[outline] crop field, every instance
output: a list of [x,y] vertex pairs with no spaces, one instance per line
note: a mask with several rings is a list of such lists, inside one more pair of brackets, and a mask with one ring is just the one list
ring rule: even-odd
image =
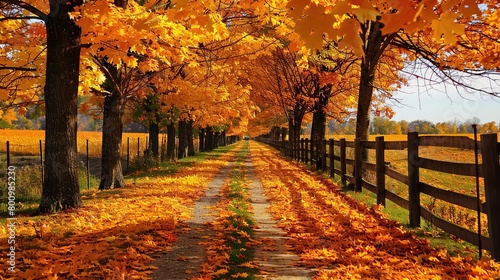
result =
[[[6,153],[6,142],[9,141],[10,145],[10,151],[11,155],[35,156],[40,155],[40,140],[44,143],[45,131],[41,130],[0,130],[0,153]],[[78,131],[77,138],[78,154],[86,154],[86,144],[88,139],[89,147],[89,157],[100,157],[101,153],[101,148],[102,136],[101,132]],[[137,156],[138,146],[139,141],[140,153],[146,149],[146,139],[148,135],[147,133],[124,133],[123,135],[121,151],[124,156],[127,154],[127,142],[130,138],[130,155],[131,159]]]
[[[478,231],[477,212],[465,208],[442,201],[421,193],[421,205],[436,215],[472,231]],[[429,170],[422,168],[420,170],[420,181],[441,189],[448,190],[474,197],[477,197],[476,182],[476,178],[472,176],[464,176]],[[419,148],[419,156],[425,158],[449,162],[470,163],[475,163],[475,154],[473,150],[443,147],[423,146]],[[388,167],[402,174],[407,174],[408,170],[407,149],[403,150],[389,150],[385,151],[385,157]],[[398,181],[386,176],[386,189],[404,198],[408,199],[408,186]],[[359,198],[366,200],[368,204],[375,204],[375,195],[368,191],[363,191],[363,194],[354,194]],[[407,135],[384,135],[385,141],[407,141]],[[484,186],[484,182],[483,178],[479,178],[479,196],[482,203],[485,202]],[[481,227],[483,235],[488,236],[487,228],[487,218],[485,214],[481,214]],[[333,139],[339,139],[344,138],[348,141],[353,141],[355,136],[349,135],[331,135]],[[375,164],[375,150],[368,150],[368,161]],[[347,158],[354,158],[354,149],[346,148]],[[375,184],[375,175],[368,174],[368,180]],[[408,218],[407,214],[401,214],[390,209],[386,209],[390,212],[397,213],[394,215],[401,215],[406,219]],[[456,134],[455,136],[466,136],[472,139],[474,138],[474,134]],[[388,200],[388,208],[400,207]],[[371,135],[369,140],[372,141],[379,135]],[[478,157],[478,161],[481,165],[481,155],[479,152]],[[340,169],[340,164],[336,161],[336,168]],[[340,153],[337,148],[334,153]],[[348,173],[353,172],[348,167]],[[477,139],[480,140],[479,134]]]

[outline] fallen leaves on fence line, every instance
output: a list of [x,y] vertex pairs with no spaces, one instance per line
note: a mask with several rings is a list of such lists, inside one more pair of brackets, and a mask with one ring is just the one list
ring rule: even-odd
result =
[[397,223],[387,219],[378,207],[367,208],[340,192],[338,187],[296,163],[287,162],[276,153],[271,156],[274,151],[261,144],[253,142],[251,148],[252,160],[258,175],[272,204],[271,213],[291,238],[289,244],[301,257],[302,265],[318,269],[316,279],[492,279],[500,277],[500,265],[492,260],[474,260],[469,256],[450,257],[444,249],[431,248],[426,240],[416,238]]

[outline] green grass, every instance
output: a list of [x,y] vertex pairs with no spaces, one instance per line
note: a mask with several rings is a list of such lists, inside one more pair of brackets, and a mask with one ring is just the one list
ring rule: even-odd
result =
[[[444,247],[452,255],[470,255],[477,258],[478,254],[477,247],[467,242],[459,241],[451,235],[444,232],[425,220],[421,218],[421,227],[416,229],[409,228],[409,214],[407,210],[386,199],[385,211],[390,219],[397,221],[418,236],[429,240],[432,247]],[[421,194],[421,205],[426,208],[437,216],[449,221],[453,221],[457,224],[475,232],[477,212],[435,199],[427,195]],[[420,181],[427,183],[435,187],[469,195],[476,196],[475,178],[470,176],[461,176],[428,170],[420,168]],[[419,153],[421,157],[445,161],[474,163],[473,151],[436,147],[422,147]],[[407,175],[407,150],[390,150],[385,152],[385,161],[390,162],[390,168]],[[357,193],[345,187],[342,189],[356,200],[370,207],[376,203],[376,195],[364,189],[362,193]],[[408,186],[396,180],[386,176],[386,189],[403,198],[408,199]],[[482,222],[483,235],[487,235],[486,215],[483,215]],[[375,151],[369,149],[369,162],[375,163]],[[342,186],[340,178],[336,174],[335,178],[331,178],[337,185]],[[353,150],[348,147],[346,154],[348,158],[353,158]],[[369,180],[375,182],[375,177],[374,173],[368,176]],[[335,161],[335,168],[340,170],[340,162]],[[347,173],[352,174],[352,168],[347,164]],[[335,154],[339,156],[340,150],[335,147]],[[307,167],[314,169],[308,163]],[[481,196],[484,202],[484,192]]]
[[[249,262],[253,260],[255,251],[250,244],[254,233],[253,227],[255,223],[253,219],[253,214],[249,208],[249,203],[248,188],[245,183],[245,176],[241,164],[249,151],[244,147],[239,153],[235,167],[232,172],[230,177],[228,197],[231,199],[229,203],[228,208],[232,214],[226,222],[230,224],[232,230],[226,233],[226,244],[230,249],[228,253],[229,257],[229,268],[227,273],[220,275],[214,279],[255,279],[255,274],[259,271],[254,268],[250,268],[240,265]],[[247,277],[233,277],[240,272]],[[248,143],[246,140],[245,147]]]
[[[445,248],[451,257],[459,255],[462,256],[470,255],[477,260],[478,256],[478,251],[476,247],[468,242],[458,241],[449,234],[437,228],[422,218],[420,222],[421,227],[417,228],[409,228],[409,211],[392,202],[393,201],[386,200],[386,205],[382,211],[387,214],[389,219],[394,220],[398,222],[405,227],[405,229],[411,232],[417,237],[429,240],[430,247],[439,248]],[[355,192],[344,187],[341,190],[357,201],[366,204],[367,207],[371,207],[376,204],[376,195],[368,190],[364,189],[360,192]]]

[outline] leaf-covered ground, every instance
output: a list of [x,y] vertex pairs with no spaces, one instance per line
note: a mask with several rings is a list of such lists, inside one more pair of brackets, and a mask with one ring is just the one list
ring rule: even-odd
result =
[[16,262],[15,273],[7,272],[7,229],[4,225],[0,229],[0,251],[5,253],[0,254],[0,278],[23,279],[146,279],[154,267],[148,266],[152,253],[169,249],[176,239],[175,230],[178,223],[189,218],[191,214],[190,207],[204,192],[207,185],[233,155],[229,153],[218,158],[213,157],[188,167],[184,167],[174,174],[169,174],[163,170],[149,170],[149,173],[165,174],[153,177],[142,176],[125,188],[102,192],[92,192],[84,195],[84,207],[76,210],[36,217],[18,217],[16,239]]
[[[289,246],[300,258],[300,265],[316,271],[315,279],[493,279],[500,277],[500,265],[490,260],[477,261],[467,256],[450,257],[445,250],[430,247],[426,241],[415,237],[395,222],[386,219],[378,207],[368,208],[339,191],[339,187],[297,163],[289,162],[267,146],[251,141],[248,149],[247,142],[239,142],[232,151],[219,157],[212,157],[170,174],[161,170],[150,170],[148,177],[143,176],[124,189],[86,194],[84,208],[51,215],[35,217],[18,217],[16,244],[16,271],[14,275],[6,271],[6,253],[0,255],[1,267],[0,278],[25,279],[148,279],[153,268],[150,256],[159,251],[168,251],[177,238],[176,228],[190,218],[195,200],[202,196],[211,180],[228,161],[234,161],[237,151],[249,150],[254,169],[271,204],[270,213],[289,238]],[[264,241],[253,238],[252,209],[249,205],[249,183],[244,167],[235,163],[235,171],[222,188],[220,201],[210,211],[218,219],[210,225],[217,232],[216,236],[205,238],[208,258],[200,268],[202,279],[250,279],[258,269],[251,250]],[[7,227],[1,227],[0,251],[7,252]]]
[[387,219],[377,207],[368,208],[340,192],[338,187],[322,177],[307,170],[300,165],[283,160],[279,154],[263,145],[254,142],[251,149],[252,159],[257,173],[262,181],[266,193],[271,199],[272,206],[271,213],[291,238],[291,244],[296,252],[302,257],[303,265],[319,269],[315,279],[496,279],[500,277],[499,264],[488,259],[477,261],[468,256],[449,257],[445,249],[431,248],[426,240],[419,239],[408,232],[400,225]]

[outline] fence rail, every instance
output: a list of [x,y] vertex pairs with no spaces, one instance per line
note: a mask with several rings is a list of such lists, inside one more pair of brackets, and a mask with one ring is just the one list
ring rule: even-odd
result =
[[[308,138],[300,139],[298,144],[292,145],[287,141],[279,141],[266,138],[259,138],[260,141],[267,143],[297,160],[315,165],[332,176],[339,175],[343,185],[354,184],[355,191],[360,191],[364,188],[376,194],[377,198],[377,204],[385,205],[385,201],[389,200],[409,211],[409,221],[411,227],[419,227],[421,217],[438,228],[474,245],[482,247],[490,252],[494,259],[500,260],[500,194],[500,176],[499,157],[500,143],[498,143],[497,134],[481,134],[481,142],[477,146],[474,140],[463,136],[420,136],[415,132],[410,132],[407,141],[397,141],[385,142],[383,136],[377,137],[375,141],[361,141],[357,138],[353,141],[339,140],[322,140],[314,146]],[[420,197],[422,193],[448,203],[486,214],[488,226],[488,236],[484,236],[437,216],[421,205]],[[484,178],[484,190],[486,201],[481,203],[477,197],[438,188],[420,180],[420,172],[421,168],[444,173],[467,176],[476,176]],[[470,150],[478,149],[482,157],[482,163],[478,164],[442,161],[419,156],[419,148],[429,146],[455,148]],[[408,168],[405,174],[391,168],[385,161],[385,152],[389,150],[407,150],[407,159]],[[386,176],[396,180],[407,186],[408,200],[386,189]],[[362,149],[375,150],[375,163],[362,160]],[[375,183],[368,181],[366,170],[375,173]],[[346,148],[354,149],[354,158],[347,158]],[[348,166],[352,173],[348,174]]]

